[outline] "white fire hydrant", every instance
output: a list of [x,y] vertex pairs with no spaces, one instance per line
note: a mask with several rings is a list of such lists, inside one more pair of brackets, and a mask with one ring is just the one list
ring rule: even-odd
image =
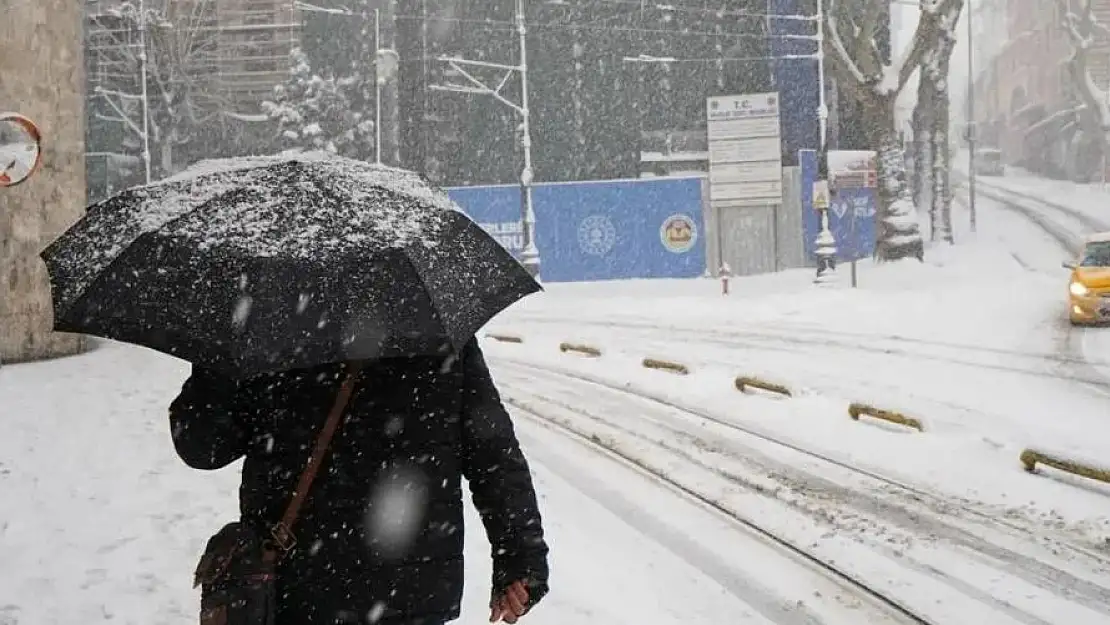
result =
[[721,282],[722,295],[727,296],[729,293],[729,279],[732,274],[730,267],[727,263],[722,263],[718,271]]

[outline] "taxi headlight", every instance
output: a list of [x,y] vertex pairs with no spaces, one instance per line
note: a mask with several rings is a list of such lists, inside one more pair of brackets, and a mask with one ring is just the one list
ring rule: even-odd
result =
[[1089,294],[1089,289],[1083,284],[1079,282],[1070,282],[1069,290],[1072,295],[1079,296],[1083,296]]

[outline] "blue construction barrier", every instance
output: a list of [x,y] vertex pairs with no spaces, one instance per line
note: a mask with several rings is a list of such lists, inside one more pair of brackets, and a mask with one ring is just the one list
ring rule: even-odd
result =
[[[681,278],[701,276],[706,268],[705,235],[700,178],[668,178],[664,179],[539,184],[533,188],[533,204],[536,217],[536,242],[541,258],[541,274],[545,281],[558,282],[612,280],[642,278]],[[494,236],[512,253],[519,255],[522,243],[520,217],[520,187],[515,185],[448,188],[448,193],[473,219]]]
[[[876,189],[865,187],[855,188],[835,188],[829,209],[829,228],[835,238],[839,261],[848,261],[873,256],[875,248],[877,201]],[[801,172],[804,243],[806,258],[815,263],[815,240],[820,228],[819,214],[813,207],[812,190],[818,172],[817,153],[812,150],[801,150],[798,155]]]

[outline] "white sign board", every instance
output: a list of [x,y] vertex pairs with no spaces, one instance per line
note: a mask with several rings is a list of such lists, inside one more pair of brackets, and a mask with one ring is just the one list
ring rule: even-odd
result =
[[782,204],[781,132],[780,127],[779,97],[776,92],[755,94],[711,97],[707,99],[707,126],[709,157],[710,198],[713,203],[736,205]]
[[873,188],[877,187],[878,176],[876,158],[876,152],[861,150],[829,150],[827,156],[829,180],[838,188]]

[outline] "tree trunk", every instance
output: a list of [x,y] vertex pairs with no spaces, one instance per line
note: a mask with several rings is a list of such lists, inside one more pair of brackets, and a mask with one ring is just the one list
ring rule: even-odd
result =
[[931,145],[930,163],[931,175],[930,211],[933,240],[940,239],[950,244],[954,242],[951,214],[951,193],[950,176],[951,152],[949,143],[950,109],[948,82],[951,57],[957,40],[953,31],[958,21],[961,6],[955,4],[940,20],[939,41],[933,53],[926,56],[920,71],[920,81],[929,84],[930,100],[919,100],[919,106],[929,106],[931,121],[930,141]]
[[[930,69],[930,82],[935,83],[934,96],[933,129],[931,134],[932,150],[932,170],[933,186],[930,213],[933,217],[934,239],[938,238],[948,243],[954,243],[954,237],[951,214],[952,195],[950,182],[951,152],[949,144],[950,112],[949,92],[947,88],[950,60],[955,41],[954,38],[944,38],[938,50],[935,74]],[[939,223],[935,220],[939,215]]]
[[936,240],[940,217],[933,209],[932,194],[934,182],[934,171],[932,166],[935,158],[933,151],[933,134],[936,124],[935,111],[932,105],[935,101],[935,84],[926,78],[926,72],[924,64],[919,70],[918,97],[913,114],[913,160],[914,164],[912,189],[915,205],[919,207],[930,206],[930,239]]
[[167,177],[174,174],[173,163],[173,148],[176,138],[176,132],[171,131],[168,136],[164,137],[160,144],[159,149],[160,154],[159,163],[161,177]]
[[895,94],[865,93],[868,118],[871,123],[870,142],[877,147],[878,188],[879,202],[876,229],[876,256],[879,260],[888,261],[911,257],[923,260],[924,249],[911,190],[907,182],[903,152],[895,124]]

